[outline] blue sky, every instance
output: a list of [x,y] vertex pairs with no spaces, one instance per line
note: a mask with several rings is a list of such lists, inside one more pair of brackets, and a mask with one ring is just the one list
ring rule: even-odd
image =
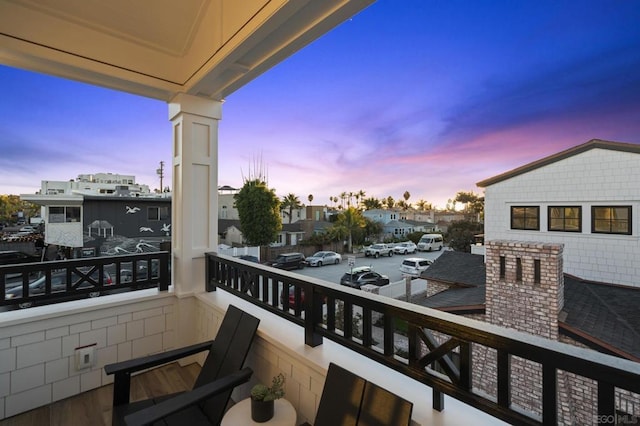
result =
[[[329,197],[344,192],[364,190],[368,196],[401,198],[405,190],[411,193],[410,203],[423,198],[441,207],[460,190],[480,192],[476,182],[594,138],[640,144],[640,1],[475,1],[381,0],[227,98],[219,131],[219,185],[240,186],[258,158],[267,169],[270,186],[281,196],[294,192],[304,202],[313,193],[315,204],[329,204]],[[5,67],[0,67],[0,82],[3,92],[0,104],[0,194],[34,193],[42,180],[68,180],[85,173],[108,172],[130,174],[154,188],[160,184],[155,172],[160,161],[171,164],[171,132],[166,103]]]

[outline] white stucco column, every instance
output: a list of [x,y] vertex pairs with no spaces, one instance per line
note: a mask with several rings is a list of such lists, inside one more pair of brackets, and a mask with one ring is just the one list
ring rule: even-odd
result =
[[218,178],[218,122],[221,118],[222,102],[179,93],[169,104],[169,118],[173,125],[172,216],[172,281],[175,293],[179,296],[202,292],[205,286],[205,264],[204,253],[217,249],[218,221],[218,200],[217,196]]

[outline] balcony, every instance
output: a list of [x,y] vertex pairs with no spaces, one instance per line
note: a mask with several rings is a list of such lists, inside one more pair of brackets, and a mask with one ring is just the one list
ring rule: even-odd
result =
[[[104,365],[212,338],[227,307],[231,303],[262,319],[257,337],[247,362],[255,371],[252,382],[235,390],[234,400],[245,398],[253,381],[267,381],[279,371],[287,374],[287,398],[297,410],[299,422],[313,420],[329,362],[335,362],[413,402],[415,424],[555,424],[568,422],[565,403],[568,376],[582,384],[582,396],[593,410],[587,418],[571,418],[578,423],[605,423],[621,412],[631,415],[628,403],[640,389],[640,365],[633,362],[379,296],[220,255],[206,255],[206,291],[186,296],[154,288],[1,313],[0,318],[0,418],[6,418],[110,384],[113,379],[102,372]],[[90,367],[77,369],[74,349],[95,344],[95,361]],[[520,404],[519,389],[523,364],[531,374],[529,391],[536,396],[529,406]],[[484,376],[492,377],[493,386],[480,385]],[[494,354],[476,362],[483,350]],[[184,361],[183,366],[202,359],[195,357]]]

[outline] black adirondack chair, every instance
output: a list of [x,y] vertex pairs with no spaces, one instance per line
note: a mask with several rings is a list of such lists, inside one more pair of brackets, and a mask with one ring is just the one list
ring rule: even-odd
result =
[[[230,304],[220,327],[215,340],[132,360],[112,364],[104,366],[106,374],[114,374],[113,414],[112,425],[142,425],[146,424],[169,425],[218,425],[222,418],[234,387],[248,381],[252,373],[250,368],[242,368],[260,320]],[[180,359],[206,350],[210,350],[192,391],[140,401],[130,402],[130,381],[132,373]]]
[[353,373],[335,364],[331,363],[329,367],[315,420],[313,426],[409,426],[411,419],[413,404],[408,401]]

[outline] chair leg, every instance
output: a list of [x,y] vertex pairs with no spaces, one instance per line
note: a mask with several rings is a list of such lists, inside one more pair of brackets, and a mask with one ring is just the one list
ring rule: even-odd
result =
[[115,374],[114,379],[113,402],[113,407],[124,404],[128,404],[130,399],[130,385],[131,377],[129,372],[120,372]]

